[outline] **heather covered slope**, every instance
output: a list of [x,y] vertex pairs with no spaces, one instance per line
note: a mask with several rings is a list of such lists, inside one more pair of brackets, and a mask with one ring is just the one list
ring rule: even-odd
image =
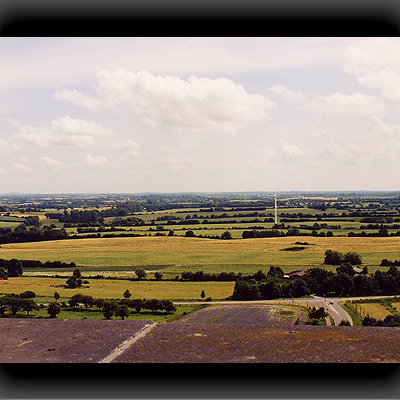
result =
[[150,329],[145,329],[152,321],[92,320],[38,320],[9,318],[0,320],[0,335],[2,343],[0,350],[0,363],[95,363],[104,359],[128,339],[134,337],[144,328],[145,334],[111,361],[115,363],[400,363],[400,328],[332,326],[309,326],[293,325],[293,315],[271,312],[272,308],[255,307],[251,305],[241,306],[208,307],[172,323],[161,323]]

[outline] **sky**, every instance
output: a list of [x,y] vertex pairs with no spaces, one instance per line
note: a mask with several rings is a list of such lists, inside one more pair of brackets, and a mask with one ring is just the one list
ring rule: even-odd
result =
[[400,38],[285,38],[182,37],[110,38],[10,38],[0,37],[0,193],[70,193],[223,192],[293,190],[305,191],[400,190]]

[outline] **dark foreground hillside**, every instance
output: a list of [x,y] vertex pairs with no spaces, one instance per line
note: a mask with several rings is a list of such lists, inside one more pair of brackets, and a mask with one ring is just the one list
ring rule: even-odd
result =
[[245,316],[243,306],[235,312],[234,307],[229,306],[229,311],[219,308],[210,309],[211,315],[205,316],[206,308],[200,312],[192,314],[178,321],[171,323],[154,324],[150,321],[116,320],[100,320],[0,319],[0,363],[95,363],[99,362],[126,363],[400,363],[400,328],[364,327],[348,327],[304,326],[287,324],[287,320],[270,318],[269,322],[257,323],[260,316],[252,307],[248,308],[249,316]]

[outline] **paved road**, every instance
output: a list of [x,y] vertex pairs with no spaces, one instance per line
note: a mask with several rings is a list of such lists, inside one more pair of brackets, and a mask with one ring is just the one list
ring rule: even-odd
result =
[[[342,320],[348,321],[352,327],[353,323],[351,316],[339,305],[339,302],[353,300],[374,299],[394,297],[399,297],[397,296],[386,296],[352,297],[330,298],[319,297],[314,295],[313,298],[307,299],[290,299],[268,300],[240,301],[216,301],[208,302],[204,301],[196,302],[173,302],[177,305],[202,305],[206,304],[213,305],[223,305],[246,304],[307,304],[316,307],[324,307],[326,312],[332,316],[335,325],[339,325]],[[327,317],[327,325],[330,325],[330,321]]]

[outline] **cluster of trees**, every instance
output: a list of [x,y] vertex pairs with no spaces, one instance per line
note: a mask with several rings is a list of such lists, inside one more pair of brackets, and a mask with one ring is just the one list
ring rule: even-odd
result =
[[400,231],[389,233],[387,229],[385,228],[381,228],[377,231],[379,232],[365,233],[367,232],[363,231],[360,233],[349,232],[348,235],[350,237],[381,237],[396,236],[400,236]]
[[400,260],[390,261],[386,259],[382,259],[380,265],[383,266],[400,266]]
[[272,229],[274,230],[265,230],[259,231],[255,230],[247,231],[243,231],[242,236],[243,239],[250,238],[261,238],[274,237],[285,236],[285,233],[278,230]]
[[53,228],[49,226],[39,227],[33,226],[28,229],[25,224],[18,225],[13,231],[9,228],[0,228],[0,243],[7,243],[30,242],[53,240],[66,239],[68,236],[64,228],[59,229]]
[[27,291],[20,294],[8,294],[0,297],[0,315],[4,315],[7,308],[11,310],[12,315],[16,315],[18,311],[22,309],[27,312],[27,316],[32,310],[38,310],[39,308],[35,301],[32,299],[36,296],[34,292]]
[[[76,264],[73,262],[68,263],[59,261],[48,261],[44,262],[44,263],[38,260],[20,260],[22,264],[22,269],[29,268],[49,268],[53,269],[64,268],[76,268]],[[3,260],[0,259],[0,267]]]
[[[48,305],[47,312],[51,318],[55,318],[60,313],[61,309],[70,306],[74,311],[82,304],[87,309],[92,307],[96,307],[103,312],[105,318],[110,319],[114,315],[123,319],[130,315],[130,309],[134,309],[138,314],[143,310],[148,310],[153,313],[164,311],[168,313],[176,312],[176,308],[171,300],[165,299],[161,300],[155,299],[129,299],[130,296],[125,295],[130,291],[125,291],[123,300],[113,299],[108,299],[94,298],[90,295],[78,294],[73,295],[67,304],[58,302],[60,296],[56,291],[54,295],[55,300]],[[6,310],[9,309],[12,315],[16,315],[18,311],[22,310],[26,312],[28,316],[31,311],[40,310],[38,305],[33,299],[37,295],[31,291],[27,291],[20,294],[8,294],[0,297],[0,315],[4,315]]]
[[267,274],[267,277],[259,280],[252,278],[248,280],[240,279],[236,280],[233,296],[234,300],[246,300],[269,299],[287,297],[301,297],[313,293],[322,296],[329,294],[333,294],[339,296],[362,296],[385,295],[395,295],[400,293],[400,271],[392,265],[387,272],[377,270],[374,275],[367,275],[366,267],[363,274],[356,274],[351,264],[345,263],[340,266],[336,269],[336,273],[320,268],[313,268],[308,271],[308,275],[303,279],[291,280],[283,279],[276,275]]
[[378,320],[374,318],[369,316],[365,317],[362,323],[363,326],[372,326],[393,327],[400,327],[400,316],[399,314],[395,314],[393,315],[389,315],[384,318],[384,320]]
[[241,274],[243,273],[226,272],[222,272],[218,274],[206,273],[202,271],[198,271],[194,272],[187,271],[183,272],[181,276],[181,280],[196,281],[233,281],[240,280],[247,281],[253,279],[259,281],[266,279],[269,277],[276,278],[283,278],[284,273],[281,268],[277,267],[271,266],[267,274],[265,274],[260,270],[254,274],[246,275]]
[[227,272],[222,272],[218,274],[206,273],[202,271],[190,272],[185,272],[187,271],[183,272],[181,276],[181,280],[188,281],[235,281],[242,274],[236,274],[233,272],[225,273]]
[[324,264],[331,265],[340,265],[344,263],[349,263],[352,265],[360,265],[362,262],[361,256],[358,253],[354,252],[349,252],[345,254],[343,254],[337,251],[333,250],[326,250],[325,253]]
[[73,274],[67,279],[66,284],[66,288],[74,289],[82,286],[83,280],[81,279],[82,277],[81,273],[79,269],[75,269],[73,272]]
[[124,292],[124,299],[111,299],[93,298],[92,296],[80,294],[76,294],[72,296],[68,303],[71,308],[76,309],[80,304],[84,305],[87,310],[90,307],[96,307],[103,312],[104,317],[108,319],[115,315],[123,319],[129,316],[131,311],[128,309],[132,309],[139,313],[143,310],[149,310],[151,313],[164,311],[168,313],[176,312],[176,308],[171,300],[167,299],[129,299],[130,295],[128,297],[127,295],[129,291]]
[[390,229],[400,229],[400,225],[398,224],[387,225],[379,224],[370,224],[366,225],[362,225],[360,226],[360,230],[367,229],[380,229],[382,228],[387,230]]
[[22,261],[20,260],[14,259],[8,260],[0,259],[0,278],[1,278],[5,280],[9,278],[7,277],[17,277],[22,275],[23,273]]
[[109,209],[100,210],[83,210],[71,209],[69,212],[66,208],[63,213],[46,213],[45,216],[50,219],[58,219],[60,222],[72,224],[101,224],[104,222],[104,218],[109,217],[119,217],[128,215],[137,212],[143,211],[143,208],[141,204],[133,202],[125,202],[125,203],[116,205]]

